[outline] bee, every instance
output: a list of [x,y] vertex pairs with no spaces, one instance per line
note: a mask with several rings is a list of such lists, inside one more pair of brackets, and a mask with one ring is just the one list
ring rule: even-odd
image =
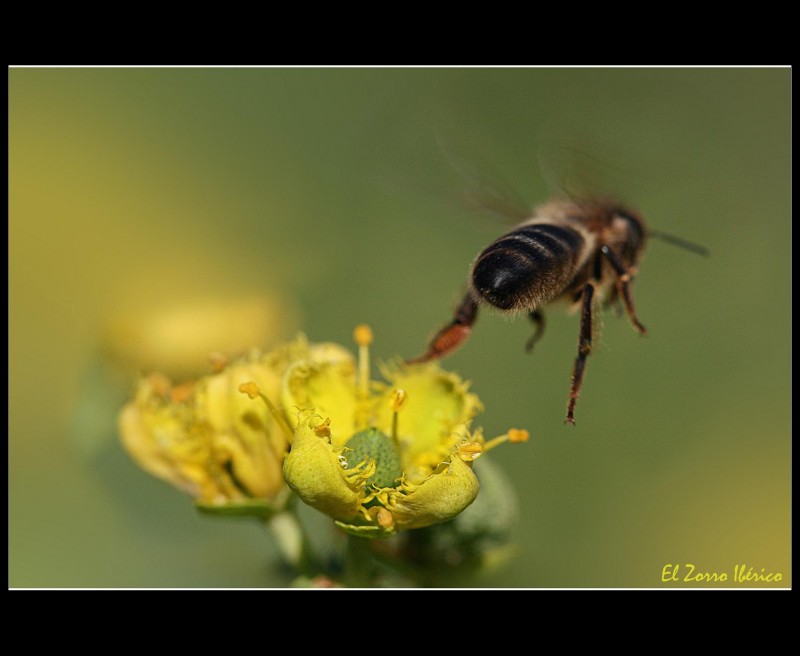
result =
[[580,200],[558,199],[543,204],[528,218],[480,252],[473,262],[469,274],[469,288],[456,310],[452,321],[436,333],[424,354],[409,362],[425,362],[445,357],[463,344],[469,336],[481,305],[488,305],[503,313],[515,314],[526,313],[536,327],[525,348],[530,351],[543,334],[545,323],[543,307],[557,301],[565,301],[581,313],[577,353],[572,370],[565,423],[574,424],[575,407],[583,382],[587,359],[593,349],[593,332],[597,303],[622,305],[634,329],[644,336],[648,332],[637,316],[632,288],[649,236],[660,236],[681,246],[700,251],[705,249],[671,236],[648,231],[641,214],[612,200]]

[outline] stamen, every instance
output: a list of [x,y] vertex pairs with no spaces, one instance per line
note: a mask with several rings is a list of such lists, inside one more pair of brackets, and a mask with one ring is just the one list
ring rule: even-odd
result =
[[189,399],[194,389],[194,382],[186,382],[171,389],[170,396],[173,403],[183,403]]
[[330,429],[331,419],[328,417],[320,424],[312,428],[314,432],[317,436],[329,438],[331,437],[331,433]]
[[524,429],[515,429],[511,428],[507,433],[491,439],[484,443],[483,448],[484,452],[488,451],[507,441],[513,443],[518,443],[527,441],[529,438],[529,432]]
[[291,442],[293,438],[293,432],[283,415],[274,405],[267,396],[262,393],[258,385],[253,380],[245,383],[240,384],[238,388],[239,391],[246,394],[252,399],[259,397],[264,401],[274,419],[284,433],[288,441]]
[[354,339],[359,346],[370,346],[373,340],[373,334],[369,325],[365,324],[359,324],[354,330]]
[[257,384],[253,381],[248,381],[250,382],[243,383],[239,385],[238,390],[242,393],[247,394],[251,399],[255,399],[261,394],[260,389]]
[[391,436],[395,444],[399,445],[398,428],[398,420],[399,412],[406,404],[408,397],[407,393],[402,388],[396,388],[393,392],[390,398],[390,407],[393,413],[392,423]]
[[379,526],[385,529],[392,527],[394,523],[394,519],[392,513],[388,509],[384,508],[379,508],[376,516],[377,522]]
[[218,352],[214,352],[208,355],[208,360],[214,373],[218,373],[222,371],[227,365],[229,361],[228,357],[224,353]]
[[529,432],[525,429],[512,429],[514,428],[508,430],[507,434],[510,442],[514,443],[518,443],[528,441],[529,437]]
[[154,394],[165,398],[169,395],[172,387],[172,383],[168,377],[159,373],[154,373],[147,377],[147,380]]
[[358,390],[362,396],[369,396],[369,347],[372,342],[372,330],[367,324],[363,323],[357,326],[353,332],[353,338],[358,346]]
[[406,403],[408,398],[408,394],[402,388],[398,388],[393,391],[390,401],[390,406],[393,412],[397,413]]
[[373,340],[373,334],[371,328],[366,324],[359,324],[354,330],[353,337],[359,347],[358,364],[359,371],[358,382],[359,392],[365,397],[369,395],[370,366],[369,347]]

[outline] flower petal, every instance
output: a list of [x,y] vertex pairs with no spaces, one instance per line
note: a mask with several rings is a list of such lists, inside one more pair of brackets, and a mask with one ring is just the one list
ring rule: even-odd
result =
[[475,500],[479,489],[479,483],[470,466],[454,454],[443,471],[433,474],[408,494],[393,498],[391,509],[396,524],[401,528],[408,529],[419,528],[449,520],[459,514]]
[[468,391],[469,385],[456,374],[442,370],[436,362],[427,364],[396,367],[384,367],[383,375],[390,382],[378,407],[377,427],[386,432],[390,431],[393,415],[390,401],[394,390],[401,387],[408,396],[398,420],[398,434],[403,450],[403,462],[407,477],[413,482],[424,480],[433,468],[448,457],[456,443],[467,436],[467,427],[472,418],[483,409],[478,396]]
[[340,446],[356,432],[355,422],[359,403],[356,395],[355,366],[352,359],[347,360],[339,359],[320,361],[306,359],[291,365],[284,376],[281,393],[281,400],[285,413],[290,417],[298,415],[298,411],[312,411],[321,416],[331,418],[331,439],[334,445]]
[[191,409],[184,404],[168,404],[161,394],[161,387],[170,383],[163,378],[155,375],[144,379],[140,382],[135,401],[125,406],[120,415],[119,426],[123,445],[128,453],[143,469],[192,496],[214,498],[221,493],[204,466],[210,455],[207,443],[190,438]]
[[243,489],[248,496],[271,498],[283,489],[282,462],[288,448],[289,438],[261,400],[249,398],[238,390],[240,383],[252,381],[269,397],[276,398],[280,385],[282,372],[267,366],[259,360],[251,361],[236,362],[220,373],[204,379],[198,385],[195,401],[195,415],[198,426],[207,431],[215,460],[230,468],[230,474],[236,485]]
[[308,505],[337,519],[345,521],[353,520],[358,514],[364,494],[362,488],[366,478],[360,475],[357,467],[345,470],[340,461],[341,449],[335,448],[325,436],[318,435],[314,430],[315,422],[320,422],[319,417],[304,411],[296,428],[291,450],[284,463],[284,476],[291,489]]
[[204,503],[216,504],[260,497],[270,503],[285,492],[282,465],[291,437],[261,399],[252,399],[238,390],[242,383],[252,383],[269,399],[278,400],[284,372],[294,360],[318,357],[340,362],[351,356],[343,348],[330,344],[311,345],[301,337],[268,353],[253,352],[228,364],[221,372],[201,378],[195,383],[174,387],[166,377],[154,374],[140,381],[135,400],[120,414],[120,427],[123,444],[130,454],[145,470],[170,483]]

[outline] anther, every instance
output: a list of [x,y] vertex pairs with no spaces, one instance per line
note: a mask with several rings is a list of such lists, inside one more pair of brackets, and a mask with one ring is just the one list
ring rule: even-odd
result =
[[257,398],[260,394],[260,389],[258,385],[253,381],[248,381],[250,382],[243,383],[239,385],[238,390],[243,393],[247,394],[249,398],[253,399]]
[[376,517],[377,522],[379,526],[385,529],[391,528],[394,524],[394,519],[392,513],[388,509],[384,508],[379,508]]
[[222,371],[227,365],[229,361],[228,357],[224,353],[218,352],[214,352],[208,355],[208,360],[214,373],[218,373]]
[[331,438],[331,433],[330,428],[331,420],[328,416],[322,423],[317,426],[313,427],[313,431],[317,436],[322,437]]
[[353,338],[359,346],[370,346],[373,340],[373,334],[371,328],[366,324],[360,324],[354,329]]
[[391,436],[395,444],[399,444],[398,427],[398,420],[399,412],[405,405],[408,399],[408,394],[402,389],[398,388],[393,391],[389,401],[390,407],[393,413],[392,422]]
[[491,439],[484,443],[483,447],[484,451],[488,451],[506,442],[517,443],[528,441],[529,437],[529,432],[524,429],[514,429],[510,429],[504,434]]
[[516,443],[528,441],[529,437],[530,437],[529,432],[525,429],[516,429],[512,428],[507,431],[509,442]]
[[398,388],[393,391],[390,400],[390,406],[393,412],[397,413],[402,407],[406,404],[408,397],[407,393],[402,388]]

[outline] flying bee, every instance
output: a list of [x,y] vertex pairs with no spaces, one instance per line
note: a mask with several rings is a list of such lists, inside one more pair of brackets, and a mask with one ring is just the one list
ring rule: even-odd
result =
[[565,200],[551,201],[537,208],[532,216],[492,243],[478,255],[471,266],[468,291],[458,306],[451,322],[436,333],[424,354],[409,362],[425,362],[446,356],[464,343],[470,334],[481,304],[487,304],[502,312],[512,314],[526,313],[535,326],[535,332],[525,346],[529,352],[543,334],[545,322],[542,307],[552,302],[563,300],[581,312],[577,355],[573,366],[565,423],[574,424],[575,406],[581,390],[587,359],[592,350],[594,318],[598,301],[609,305],[621,303],[634,329],[644,336],[648,332],[637,316],[631,287],[649,237],[655,236],[703,254],[705,249],[667,234],[648,231],[640,214],[611,200]]

